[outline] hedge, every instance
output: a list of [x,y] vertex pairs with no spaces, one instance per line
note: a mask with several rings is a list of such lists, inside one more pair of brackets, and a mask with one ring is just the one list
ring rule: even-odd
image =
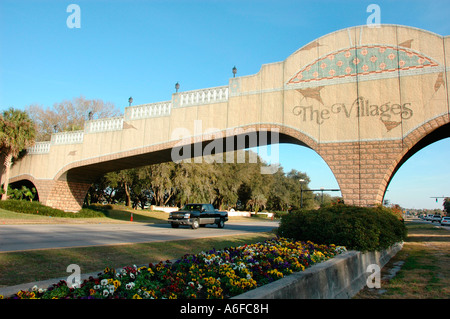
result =
[[308,240],[320,244],[334,244],[344,246],[348,249],[363,251],[379,251],[385,249],[398,242],[404,241],[407,235],[407,231],[405,226],[403,220],[390,209],[382,206],[374,207],[362,207],[339,204],[332,206],[324,207],[317,210],[311,210],[295,211],[282,217],[280,225],[277,231],[277,235],[297,240],[304,241]]
[[76,213],[68,212],[61,210],[52,208],[44,205],[36,201],[16,200],[7,200],[3,201],[0,201],[0,208],[14,212],[21,213],[39,215],[56,217],[75,218],[105,217],[105,213],[101,209],[93,207],[85,208]]

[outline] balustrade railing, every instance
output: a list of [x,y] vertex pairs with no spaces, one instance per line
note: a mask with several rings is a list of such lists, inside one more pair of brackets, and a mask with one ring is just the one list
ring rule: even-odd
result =
[[153,103],[133,106],[126,108],[125,113],[125,118],[128,120],[132,120],[146,118],[164,116],[170,116],[172,104],[170,100],[165,102]]
[[48,142],[37,142],[31,147],[27,149],[27,153],[30,154],[43,154],[48,153],[50,152],[50,148],[51,142],[47,141]]
[[67,131],[69,132],[65,132],[55,133],[51,135],[51,144],[70,144],[83,143],[84,131]]
[[206,89],[191,91],[183,92],[178,94],[176,106],[179,107],[183,107],[195,105],[214,103],[224,102],[228,100],[228,86],[221,86],[223,87],[218,87]]
[[111,118],[107,118],[95,120],[87,121],[85,124],[85,132],[88,133],[104,132],[107,131],[122,130],[123,126],[123,117],[115,117]]

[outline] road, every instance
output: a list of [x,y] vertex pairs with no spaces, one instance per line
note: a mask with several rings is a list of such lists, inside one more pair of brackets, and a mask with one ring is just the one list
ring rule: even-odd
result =
[[93,246],[164,241],[212,237],[271,231],[274,228],[278,227],[278,222],[274,221],[248,221],[240,222],[234,221],[225,223],[225,228],[220,229],[213,225],[209,225],[195,230],[185,227],[174,229],[168,224],[144,224],[140,223],[130,224],[66,224],[22,225],[0,225],[0,252],[5,252],[42,249]]

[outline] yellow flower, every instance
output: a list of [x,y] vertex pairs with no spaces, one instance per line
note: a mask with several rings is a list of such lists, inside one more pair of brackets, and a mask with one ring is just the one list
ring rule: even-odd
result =
[[142,299],[142,297],[137,294],[136,294],[131,298],[136,299]]
[[115,281],[114,279],[113,284],[116,290],[118,287],[120,287],[121,283],[120,281],[116,280]]

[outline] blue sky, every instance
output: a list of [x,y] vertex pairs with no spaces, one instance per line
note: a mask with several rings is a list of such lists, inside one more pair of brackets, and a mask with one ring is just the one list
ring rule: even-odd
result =
[[[185,0],[137,0],[125,1],[113,0],[67,1],[61,0],[43,1],[0,0],[0,110],[12,107],[21,109],[33,103],[45,106],[82,95],[90,99],[100,99],[113,103],[123,110],[130,95],[134,100],[133,104],[139,104],[170,100],[176,82],[181,83],[180,92],[228,84],[232,67],[236,64],[238,76],[256,74],[263,64],[282,61],[295,51],[320,36],[348,27],[365,24],[370,13],[365,12],[371,2],[381,7],[381,22],[417,27],[443,35],[450,35],[449,11],[450,0],[423,1],[409,0],[384,1],[370,0],[337,1],[314,0],[307,1],[259,0]],[[437,204],[431,196],[450,196],[448,185],[450,174],[446,164],[450,154],[450,139],[445,139],[422,150],[404,164],[394,177],[385,198],[409,208],[442,208],[441,199]],[[325,162],[314,152],[296,145],[280,145],[280,161],[286,172],[293,168],[307,173],[312,179],[311,188],[338,188],[337,182]],[[67,28],[66,21],[69,15],[65,8],[72,3],[79,5],[81,12],[81,28]]]

